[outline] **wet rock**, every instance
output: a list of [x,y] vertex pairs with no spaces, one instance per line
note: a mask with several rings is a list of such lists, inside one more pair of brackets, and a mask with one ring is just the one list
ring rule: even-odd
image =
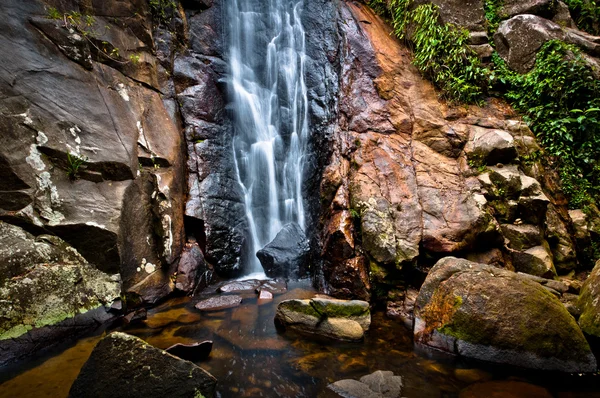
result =
[[415,307],[415,324],[414,333],[416,342],[459,355],[487,361],[509,364],[528,368],[569,372],[588,372],[596,369],[596,361],[587,343],[575,321],[559,300],[537,283],[512,272],[447,256],[439,261],[431,270],[419,293]]
[[199,302],[195,305],[195,308],[204,311],[209,312],[220,311],[224,309],[232,308],[236,307],[240,305],[242,301],[242,297],[235,295],[228,295],[224,296],[217,296],[206,299]]
[[258,280],[245,280],[243,281],[236,281],[224,284],[224,285],[218,288],[218,291],[224,293],[238,293],[243,292],[254,291],[262,285],[262,281]]
[[313,299],[301,300],[296,299],[283,301],[278,306],[274,321],[278,327],[284,329],[289,328],[310,335],[318,335],[338,340],[355,341],[361,341],[370,324],[370,314],[367,302],[335,300],[317,298]]
[[513,136],[508,132],[501,130],[488,129],[476,126],[471,126],[471,130],[469,140],[464,148],[468,158],[481,164],[494,165],[498,163],[509,163],[517,157],[517,153]]
[[414,305],[416,301],[418,294],[418,290],[414,289],[407,289],[401,301],[388,301],[386,309],[386,314],[388,317],[401,320],[408,329],[412,330],[413,326],[414,316]]
[[154,347],[136,337],[122,333],[115,332],[102,339],[94,349],[88,360],[84,365],[69,392],[69,398],[94,396],[99,398],[106,397],[112,398],[137,396],[149,398],[170,396],[189,397],[201,395],[205,397],[214,397],[216,383],[216,379],[206,371],[190,362],[183,360]]
[[273,298],[273,293],[267,290],[260,290],[258,297],[259,300],[272,300]]
[[470,398],[489,397],[493,398],[497,397],[510,398],[522,398],[526,397],[537,398],[550,398],[554,396],[547,390],[545,388],[519,381],[505,380],[507,381],[490,381],[482,383],[477,383],[470,386],[460,392],[459,398]]
[[336,396],[347,398],[392,398],[401,397],[403,385],[402,377],[396,376],[390,371],[383,371],[379,370],[371,374],[361,377],[360,381],[349,379],[338,381],[327,386],[327,388],[337,394]]
[[267,291],[275,295],[278,294],[282,294],[287,292],[287,282],[283,279],[273,279],[275,280],[270,280],[263,282],[257,289],[258,294],[263,291]]
[[142,308],[131,312],[123,317],[123,324],[128,325],[142,321],[147,319],[147,310]]
[[309,243],[301,227],[295,223],[291,223],[284,226],[274,239],[262,249],[257,252],[256,255],[260,261],[266,273],[268,277],[284,277],[297,276],[306,266],[310,249]]
[[579,319],[579,324],[584,333],[595,338],[600,338],[600,261],[596,263],[596,264],[592,272],[582,287],[579,303],[581,310],[581,315]]
[[489,373],[479,369],[455,369],[454,375],[457,379],[466,383],[470,384],[478,382],[490,380],[493,376]]
[[192,293],[195,289],[203,275],[206,273],[208,268],[201,250],[198,243],[187,243],[178,264],[177,275],[175,282],[175,289],[188,293]]
[[212,351],[213,343],[212,341],[204,341],[191,344],[183,344],[179,343],[168,347],[165,351],[172,355],[180,358],[185,360],[194,362],[207,359]]

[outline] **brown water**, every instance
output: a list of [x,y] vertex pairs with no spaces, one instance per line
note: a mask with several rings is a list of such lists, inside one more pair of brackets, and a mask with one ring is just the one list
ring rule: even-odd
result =
[[[155,346],[163,349],[175,343],[189,343],[205,340],[214,340],[214,347],[209,359],[197,363],[218,378],[218,394],[222,397],[317,397],[322,394],[327,384],[344,378],[357,378],[377,370],[390,370],[404,378],[404,397],[458,397],[461,390],[477,380],[495,379],[500,380],[523,380],[547,387],[555,397],[567,398],[590,397],[600,398],[600,377],[590,377],[523,374],[514,368],[508,370],[495,368],[479,369],[458,362],[453,358],[430,351],[416,353],[414,349],[410,332],[397,322],[388,319],[381,313],[375,311],[371,328],[363,343],[333,343],[329,341],[317,341],[288,332],[280,334],[276,331],[273,320],[277,304],[284,299],[313,297],[315,293],[305,284],[296,284],[284,295],[276,296],[274,301],[259,302],[254,294],[245,295],[242,306],[216,313],[201,313],[193,308],[194,301],[188,298],[173,299],[150,311],[147,320],[137,325],[117,329],[140,337]],[[0,394],[0,398],[29,397],[66,397],[71,384],[102,334],[81,339],[75,345],[6,371],[0,371]]]

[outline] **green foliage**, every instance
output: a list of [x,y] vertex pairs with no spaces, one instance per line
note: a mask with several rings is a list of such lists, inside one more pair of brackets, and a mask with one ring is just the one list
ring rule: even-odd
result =
[[130,54],[129,57],[130,62],[134,65],[138,65],[140,61],[141,58],[139,54],[135,53],[136,54]]
[[592,71],[577,48],[559,41],[554,40],[546,43],[537,55],[535,67],[531,72],[521,75],[509,70],[502,59],[496,54],[493,59],[496,66],[494,78],[514,107],[525,115],[526,120],[549,155],[553,156],[559,168],[564,190],[571,198],[571,207],[577,208],[594,201],[600,192],[600,81],[594,79]]
[[153,17],[160,23],[167,23],[171,20],[173,13],[177,6],[174,0],[149,0],[149,4],[152,12]]
[[501,21],[505,17],[500,14],[500,9],[503,5],[503,0],[484,0],[484,6],[485,16],[487,27],[488,33],[490,37],[496,32]]
[[353,220],[360,220],[361,218],[361,214],[360,210],[354,209],[350,209],[350,214]]
[[469,32],[454,25],[441,23],[438,8],[432,4],[421,5],[412,9],[410,0],[391,0],[389,10],[394,32],[399,39],[406,39],[413,46],[414,54],[413,64],[442,91],[442,96],[452,101],[471,103],[478,103],[482,99],[487,83],[486,69],[481,66],[479,58],[467,45]]
[[388,12],[387,9],[387,4],[386,0],[369,0],[368,3],[369,7],[377,14],[382,16],[386,16]]
[[63,18],[63,14],[55,8],[54,7],[50,7],[47,11],[48,12],[47,17],[47,18],[55,20],[59,20]]
[[82,157],[75,154],[67,153],[67,176],[72,180],[77,180],[79,172],[81,168],[88,159],[84,156]]
[[565,2],[568,6],[572,16],[579,28],[593,35],[600,35],[600,1],[592,0],[565,0]]

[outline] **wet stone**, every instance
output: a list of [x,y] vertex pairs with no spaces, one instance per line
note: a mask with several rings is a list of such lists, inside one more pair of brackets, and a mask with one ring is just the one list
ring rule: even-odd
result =
[[206,299],[199,302],[195,305],[195,308],[204,311],[220,311],[224,309],[232,308],[236,307],[240,305],[242,301],[242,297],[235,295],[230,295],[228,296],[217,296]]
[[237,281],[231,282],[219,287],[218,291],[224,293],[237,293],[242,292],[255,291],[263,282],[259,280],[246,280],[244,281]]
[[270,291],[266,290],[260,290],[258,299],[259,298],[261,300],[271,300],[273,299],[273,295]]
[[274,295],[286,293],[287,291],[287,282],[283,279],[274,279],[264,282],[257,290],[258,292],[266,290],[270,292]]
[[379,370],[371,374],[361,377],[359,381],[351,379],[342,380],[329,385],[327,388],[341,397],[350,398],[393,398],[400,397],[403,385],[401,376],[396,376],[390,371],[383,371]]

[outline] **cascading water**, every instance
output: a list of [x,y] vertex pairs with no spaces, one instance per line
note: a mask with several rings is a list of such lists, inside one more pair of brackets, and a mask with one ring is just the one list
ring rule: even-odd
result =
[[271,241],[286,223],[295,222],[305,229],[305,216],[301,191],[304,155],[308,135],[307,92],[304,77],[305,49],[305,34],[300,18],[304,0],[230,0],[229,17],[231,38],[230,55],[230,74],[231,107],[235,130],[233,146],[239,182],[243,189],[251,243],[245,259],[246,269],[252,273],[259,273],[263,271],[255,253]]

